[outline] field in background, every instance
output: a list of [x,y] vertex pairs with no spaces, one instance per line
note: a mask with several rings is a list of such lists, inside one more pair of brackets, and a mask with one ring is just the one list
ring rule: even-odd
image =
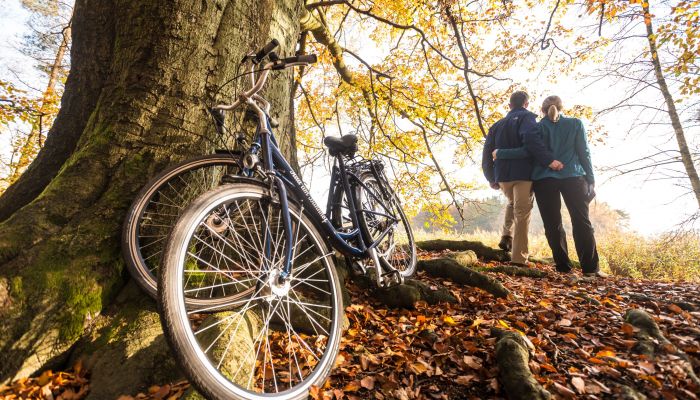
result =
[[[612,274],[642,279],[650,279],[700,282],[700,234],[696,233],[670,234],[649,238],[629,232],[617,230],[607,230],[596,234],[601,262],[601,269]],[[417,240],[438,239],[480,241],[495,248],[500,239],[500,233],[496,232],[476,231],[472,233],[428,232],[416,226],[414,234]],[[543,234],[530,234],[530,249],[532,258],[551,258],[551,252]],[[569,248],[572,259],[577,259],[569,229]]]

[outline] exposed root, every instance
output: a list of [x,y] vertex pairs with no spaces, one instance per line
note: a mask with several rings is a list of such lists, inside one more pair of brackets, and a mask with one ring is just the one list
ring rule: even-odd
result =
[[688,355],[663,336],[658,326],[651,316],[646,311],[639,309],[630,309],[625,315],[624,320],[640,330],[636,333],[637,343],[635,347],[635,351],[646,356],[652,360],[655,356],[657,344],[664,351],[680,357],[684,369],[694,384],[700,386],[700,380],[693,370],[692,363]]
[[372,290],[372,296],[389,307],[413,309],[418,301],[424,301],[431,305],[437,304],[443,302],[456,303],[457,299],[445,288],[441,286],[433,287],[421,281],[412,279],[407,279],[404,284],[385,289],[375,287],[375,284],[372,278],[367,276],[360,276],[355,278],[355,282],[361,287]]
[[540,385],[535,379],[529,367],[529,361],[530,355],[527,344],[520,334],[508,331],[494,330],[493,332],[498,338],[495,349],[495,356],[499,371],[499,379],[509,399],[521,400],[543,400],[551,398],[551,394]]
[[497,261],[502,262],[509,261],[510,257],[507,252],[489,247],[480,242],[457,240],[447,240],[438,239],[434,240],[421,241],[416,243],[418,248],[427,251],[443,251],[448,250],[457,252],[461,252],[469,250],[473,251],[477,256],[485,261]]
[[448,279],[460,284],[471,286],[481,289],[497,297],[505,298],[509,295],[510,291],[502,285],[500,281],[485,274],[463,266],[456,261],[450,258],[440,258],[442,259],[424,260],[418,261],[418,268],[423,270],[431,276]]
[[451,253],[448,254],[449,257],[454,259],[460,264],[466,267],[472,267],[478,264],[478,256],[474,251],[470,250],[465,250],[467,251],[463,251]]
[[536,278],[540,278],[547,277],[549,274],[545,271],[538,269],[526,267],[522,267],[513,265],[499,265],[492,267],[481,267],[477,268],[478,271],[485,272],[502,273],[507,275],[514,276]]

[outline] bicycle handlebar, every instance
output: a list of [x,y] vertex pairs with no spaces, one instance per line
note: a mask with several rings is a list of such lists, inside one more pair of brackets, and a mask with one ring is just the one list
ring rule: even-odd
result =
[[281,59],[275,63],[272,70],[280,70],[291,66],[304,65],[312,64],[317,62],[317,56],[314,54],[310,54],[306,55],[302,55]]
[[279,43],[277,39],[274,39],[268,43],[253,56],[252,60],[254,64],[258,64],[270,53],[277,47],[279,46]]
[[[239,95],[237,100],[231,104],[220,104],[212,107],[212,110],[225,111],[233,110],[243,105],[247,105],[254,109],[260,117],[261,124],[261,128],[265,128],[262,121],[266,115],[269,115],[270,103],[258,94],[266,82],[270,70],[279,70],[295,66],[305,66],[316,62],[317,58],[315,54],[302,55],[280,59],[273,51],[280,43],[276,40],[272,40],[254,55],[251,53],[245,56],[242,62],[249,60],[251,61],[249,71],[252,87]],[[256,72],[260,72],[259,76],[255,80],[255,65],[259,64],[268,54],[270,60],[260,69]],[[219,115],[215,115],[216,120]]]

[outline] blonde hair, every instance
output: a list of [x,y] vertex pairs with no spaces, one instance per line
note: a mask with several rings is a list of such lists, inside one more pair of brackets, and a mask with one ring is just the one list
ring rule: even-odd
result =
[[542,102],[542,111],[552,122],[556,122],[559,120],[561,111],[563,107],[560,97],[556,96],[549,96]]

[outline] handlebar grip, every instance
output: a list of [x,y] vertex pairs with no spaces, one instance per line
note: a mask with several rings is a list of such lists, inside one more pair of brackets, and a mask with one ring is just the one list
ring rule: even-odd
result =
[[301,55],[292,57],[285,58],[281,61],[286,64],[297,63],[301,63],[312,64],[317,62],[317,56],[314,54],[309,54],[305,55]]
[[315,54],[309,54],[307,55],[303,55],[297,56],[297,61],[309,64],[313,64],[317,62],[317,55]]
[[261,62],[264,57],[266,56],[276,48],[279,44],[278,40],[274,39],[264,46],[261,50],[256,53],[252,61],[256,63],[256,64]]

